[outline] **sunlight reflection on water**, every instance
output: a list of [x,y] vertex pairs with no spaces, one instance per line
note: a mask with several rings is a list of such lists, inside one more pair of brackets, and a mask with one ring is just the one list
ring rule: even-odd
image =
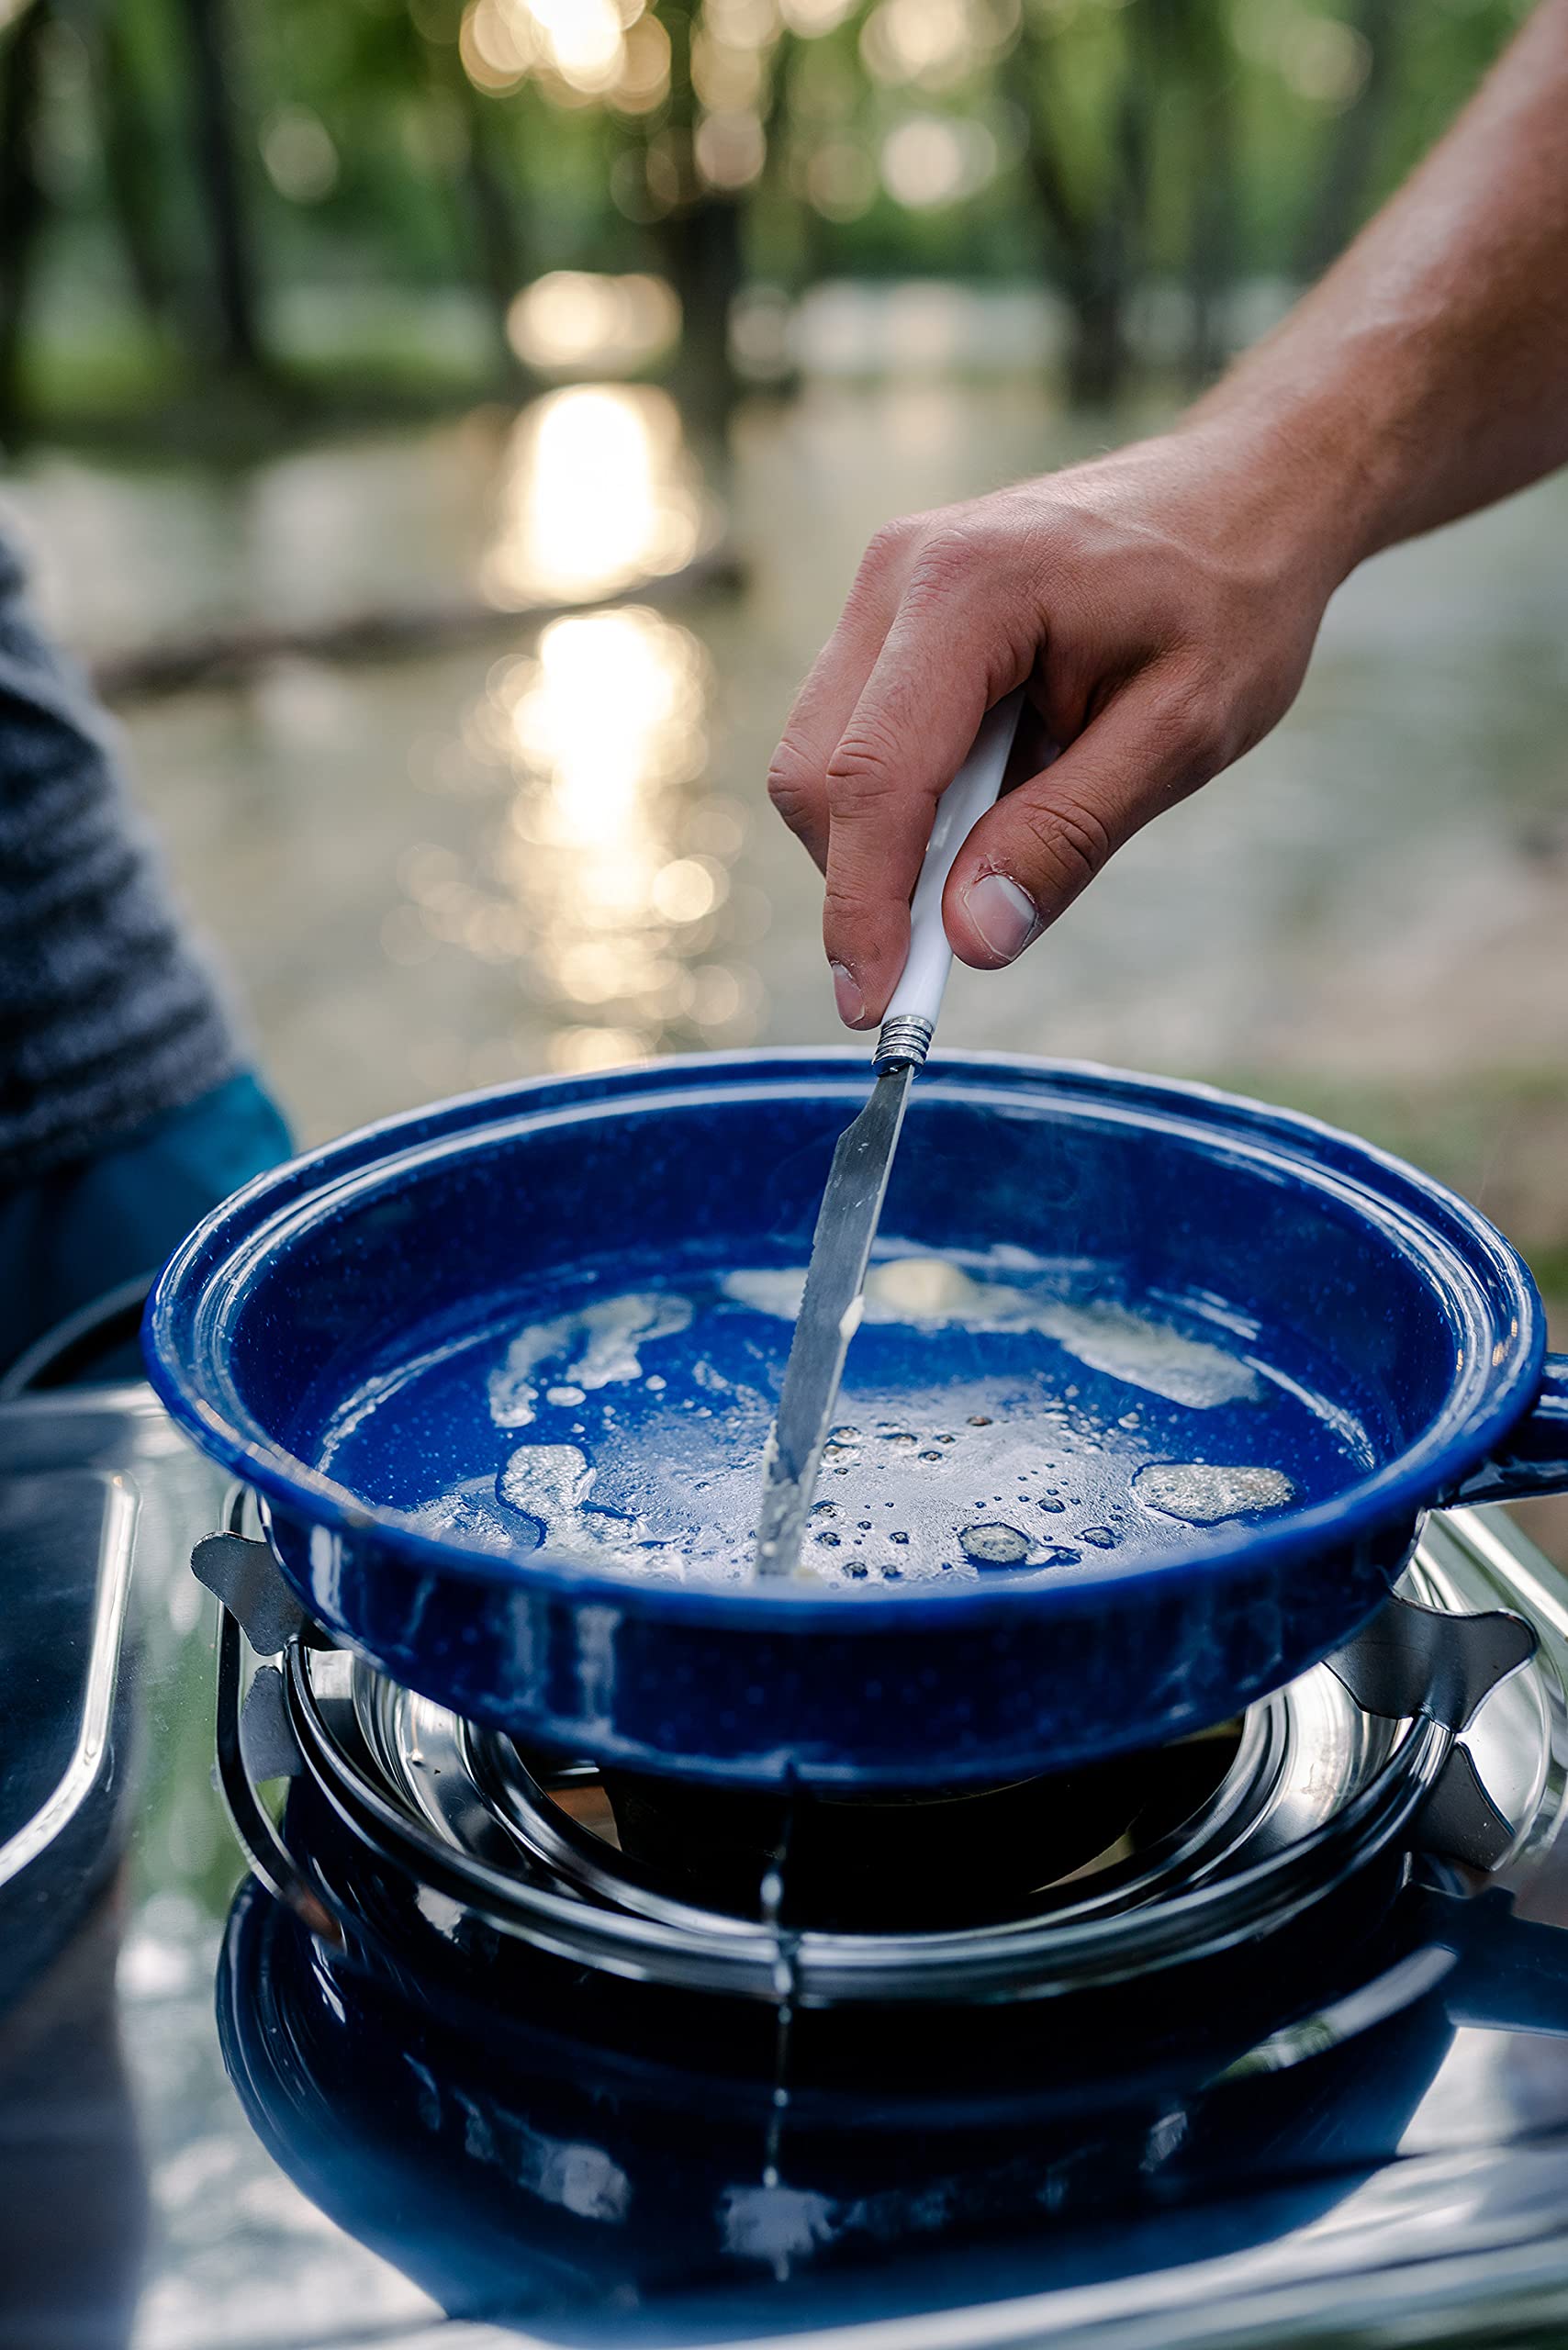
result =
[[615,592],[642,577],[669,574],[689,560],[711,535],[711,521],[699,476],[685,445],[678,411],[667,394],[654,387],[584,384],[548,396],[524,410],[511,434],[497,498],[498,527],[480,566],[485,593],[503,608],[547,599],[588,601]]
[[[438,773],[478,772],[496,808],[495,821],[473,834],[468,856],[427,842],[408,851],[398,866],[406,898],[383,924],[382,948],[393,963],[420,963],[442,944],[514,970],[522,997],[548,1012],[550,1065],[577,1070],[633,1061],[667,1044],[744,1043],[755,1036],[762,993],[755,971],[725,952],[740,931],[728,900],[745,827],[734,803],[699,789],[710,757],[711,661],[697,636],[677,622],[634,603],[562,616],[543,628],[533,651],[498,661],[461,719],[459,740],[433,755]],[[553,394],[526,408],[512,430],[496,497],[497,528],[481,568],[485,590],[502,605],[543,599],[588,602],[687,563],[712,532],[713,512],[670,397],[650,387],[587,385]],[[488,1043],[470,1074],[509,1076],[528,1056],[516,1024]],[[760,934],[767,910],[752,904],[742,925],[747,938]]]
[[[535,655],[498,663],[464,730],[469,753],[498,771],[505,806],[473,873],[450,855],[429,849],[405,859],[401,875],[419,924],[429,937],[464,946],[486,960],[516,963],[523,986],[556,1009],[551,1064],[572,1070],[640,1058],[685,1024],[688,1041],[748,1039],[760,993],[754,972],[725,958],[732,863],[744,837],[740,811],[725,801],[692,796],[708,761],[706,718],[712,680],[705,651],[689,630],[643,607],[628,606],[560,618],[542,631]],[[384,943],[398,960],[399,932]]]

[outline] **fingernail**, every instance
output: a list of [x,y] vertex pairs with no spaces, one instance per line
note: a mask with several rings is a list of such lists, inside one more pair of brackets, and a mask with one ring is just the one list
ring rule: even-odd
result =
[[1003,962],[1012,962],[1040,930],[1040,920],[1035,903],[1016,882],[1001,873],[985,874],[962,892],[961,902],[985,946]]
[[846,1024],[853,1027],[861,1025],[866,1020],[866,1007],[860,989],[848,968],[834,961],[829,965],[833,975],[836,1004],[840,1018]]

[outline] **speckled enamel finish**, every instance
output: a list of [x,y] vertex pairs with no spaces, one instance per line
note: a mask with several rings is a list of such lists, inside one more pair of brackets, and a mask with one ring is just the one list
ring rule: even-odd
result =
[[1215,1528],[1155,1565],[1106,1558],[1032,1587],[704,1589],[598,1572],[543,1552],[509,1560],[433,1538],[309,1467],[331,1409],[396,1359],[399,1330],[476,1324],[494,1309],[498,1269],[607,1261],[630,1246],[708,1250],[713,1263],[802,1259],[834,1137],[865,1097],[865,1064],[846,1057],[779,1055],[691,1060],[473,1096],[359,1134],[263,1179],[218,1210],[171,1260],[149,1306],[145,1340],[153,1383],[197,1442],[258,1489],[283,1572],[320,1622],[400,1681],[470,1715],[601,1760],[723,1780],[856,1786],[991,1781],[1170,1737],[1222,1718],[1344,1640],[1377,1605],[1405,1562],[1427,1505],[1568,1485],[1568,1380],[1543,1358],[1542,1310],[1526,1268],[1479,1214],[1409,1169],[1316,1124],[1204,1090],[1090,1068],[997,1058],[937,1063],[917,1080],[887,1225],[920,1247],[988,1248],[999,1240],[1116,1269],[1136,1292],[1204,1298],[1231,1322],[1238,1349],[1260,1322],[1300,1357],[1372,1434],[1375,1464],[1335,1489],[1302,1477],[1298,1504],[1261,1522]]

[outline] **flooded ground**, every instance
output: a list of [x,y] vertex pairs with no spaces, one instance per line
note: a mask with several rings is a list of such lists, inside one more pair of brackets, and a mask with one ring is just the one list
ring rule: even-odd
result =
[[[815,874],[767,811],[761,780],[775,733],[871,532],[882,519],[1061,462],[1116,437],[1109,426],[1063,420],[1028,374],[978,383],[913,373],[895,382],[809,381],[796,398],[757,397],[738,417],[729,466],[700,468],[666,396],[649,388],[576,386],[532,408],[293,453],[240,473],[118,469],[43,453],[13,485],[56,621],[89,656],[212,629],[475,600],[620,599],[389,664],[273,660],[242,684],[126,708],[140,790],[194,910],[239,986],[273,1082],[308,1140],[462,1086],[678,1048],[840,1040],[819,951]],[[1015,972],[956,977],[943,1041],[1106,1059],[1237,1084],[1327,1112],[1400,1147],[1479,1195],[1559,1287],[1568,1273],[1568,1067],[1561,1030],[1568,987],[1568,482],[1371,565],[1335,601],[1307,686],[1286,724],[1238,768],[1140,839]],[[715,542],[734,549],[745,584],[651,610],[637,586]]]

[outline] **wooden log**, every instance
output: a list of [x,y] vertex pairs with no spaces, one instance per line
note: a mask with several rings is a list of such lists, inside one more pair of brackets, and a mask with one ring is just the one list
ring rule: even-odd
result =
[[734,551],[720,546],[667,576],[652,577],[592,601],[543,600],[505,609],[476,598],[365,609],[308,624],[257,623],[197,633],[99,655],[90,665],[93,682],[102,699],[118,704],[162,699],[196,688],[241,682],[276,660],[299,658],[347,663],[386,662],[521,632],[563,614],[631,602],[664,607],[711,592],[734,592],[744,581],[744,571]]

